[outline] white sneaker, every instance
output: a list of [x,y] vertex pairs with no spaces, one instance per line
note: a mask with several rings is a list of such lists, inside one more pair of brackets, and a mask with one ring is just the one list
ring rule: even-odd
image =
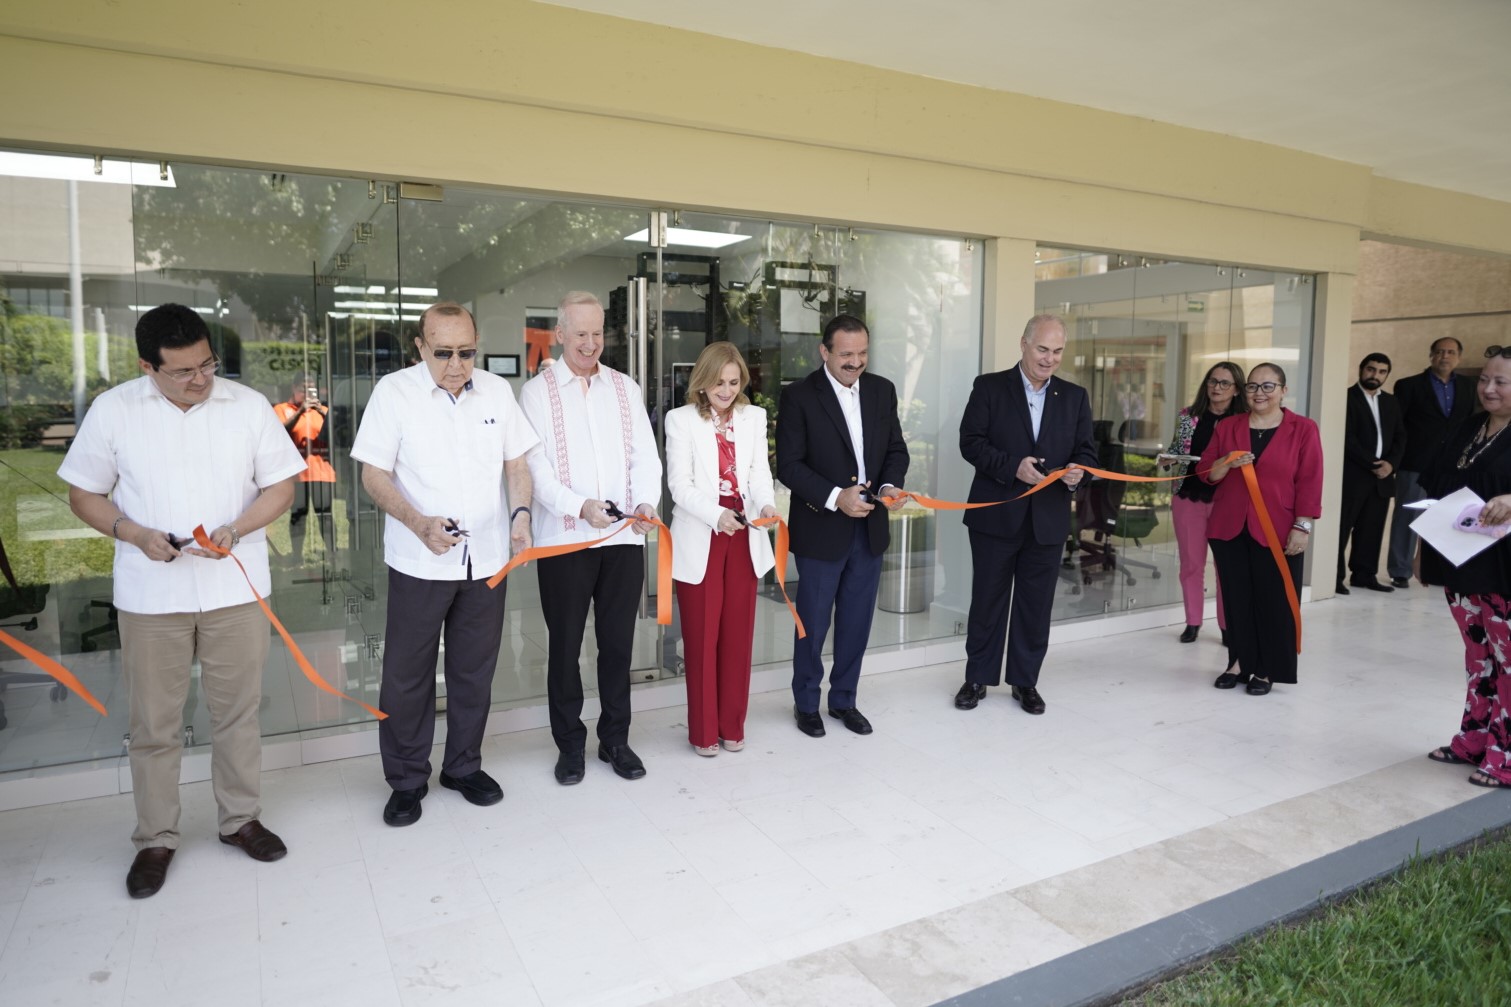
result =
[[737,752],[743,749],[746,743],[742,740],[733,741],[725,739],[721,739],[721,744],[726,751]]
[[699,756],[708,757],[716,756],[719,752],[719,745],[715,745],[706,747],[692,746],[694,750]]

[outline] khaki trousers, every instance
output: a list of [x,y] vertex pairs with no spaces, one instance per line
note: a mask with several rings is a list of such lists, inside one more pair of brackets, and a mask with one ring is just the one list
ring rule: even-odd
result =
[[201,663],[201,687],[212,721],[212,785],[218,806],[220,834],[229,834],[260,815],[261,740],[259,718],[263,671],[270,644],[270,627],[258,604],[250,603],[205,612],[146,615],[118,611],[123,663],[129,692],[130,761],[138,823],[132,837],[137,850],[150,847],[178,848],[180,811],[179,786],[183,741],[183,715],[195,656]]

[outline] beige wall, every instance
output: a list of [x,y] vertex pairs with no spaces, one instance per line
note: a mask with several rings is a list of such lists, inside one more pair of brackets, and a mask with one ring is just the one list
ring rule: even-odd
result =
[[[0,93],[27,97],[0,106],[0,143],[379,177],[476,184],[638,203],[991,238],[983,358],[992,367],[1010,365],[1032,298],[1032,246],[1037,242],[1324,274],[1329,302],[1320,315],[1312,387],[1341,390],[1347,383],[1349,303],[1363,232],[1401,241],[1511,256],[1511,205],[1375,178],[1367,168],[1227,136],[517,0],[461,0],[431,8],[378,0],[353,8],[277,0],[247,6],[165,1],[102,5],[91,0],[10,0],[0,10]],[[1317,412],[1328,436],[1338,406],[1324,395]]]
[[1433,341],[1449,335],[1464,344],[1464,368],[1479,368],[1485,346],[1511,344],[1511,259],[1455,253],[1436,249],[1365,240],[1360,244],[1360,264],[1353,300],[1350,358],[1354,367],[1368,352],[1383,352],[1392,359],[1395,379],[1418,372],[1427,365],[1428,350]]

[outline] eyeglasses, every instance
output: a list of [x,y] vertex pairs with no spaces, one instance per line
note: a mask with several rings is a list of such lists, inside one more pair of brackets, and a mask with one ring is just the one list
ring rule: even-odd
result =
[[1255,394],[1261,392],[1267,395],[1272,394],[1282,386],[1279,383],[1270,381],[1259,383],[1247,383],[1244,387],[1246,392],[1250,394]]
[[1224,390],[1231,389],[1234,385],[1234,381],[1215,378],[1208,378],[1206,382],[1207,387],[1219,390]]
[[211,377],[217,372],[221,361],[215,360],[200,367],[169,371],[165,371],[158,367],[154,367],[157,372],[169,380],[179,384],[185,384],[191,381],[197,376]]
[[478,350],[474,348],[454,350],[450,349],[438,349],[430,346],[431,355],[436,359],[443,362],[451,360],[454,353],[461,361],[471,361],[476,357]]
[[1488,359],[1496,357],[1511,358],[1511,346],[1491,345],[1485,351],[1484,357]]

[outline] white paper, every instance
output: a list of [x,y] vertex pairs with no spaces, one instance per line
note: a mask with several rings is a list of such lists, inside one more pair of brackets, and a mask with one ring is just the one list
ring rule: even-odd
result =
[[1483,505],[1484,501],[1476,494],[1466,487],[1430,504],[1428,508],[1412,522],[1410,528],[1434,547],[1442,556],[1456,567],[1500,541],[1490,536],[1458,530],[1455,526],[1459,514],[1470,505]]

